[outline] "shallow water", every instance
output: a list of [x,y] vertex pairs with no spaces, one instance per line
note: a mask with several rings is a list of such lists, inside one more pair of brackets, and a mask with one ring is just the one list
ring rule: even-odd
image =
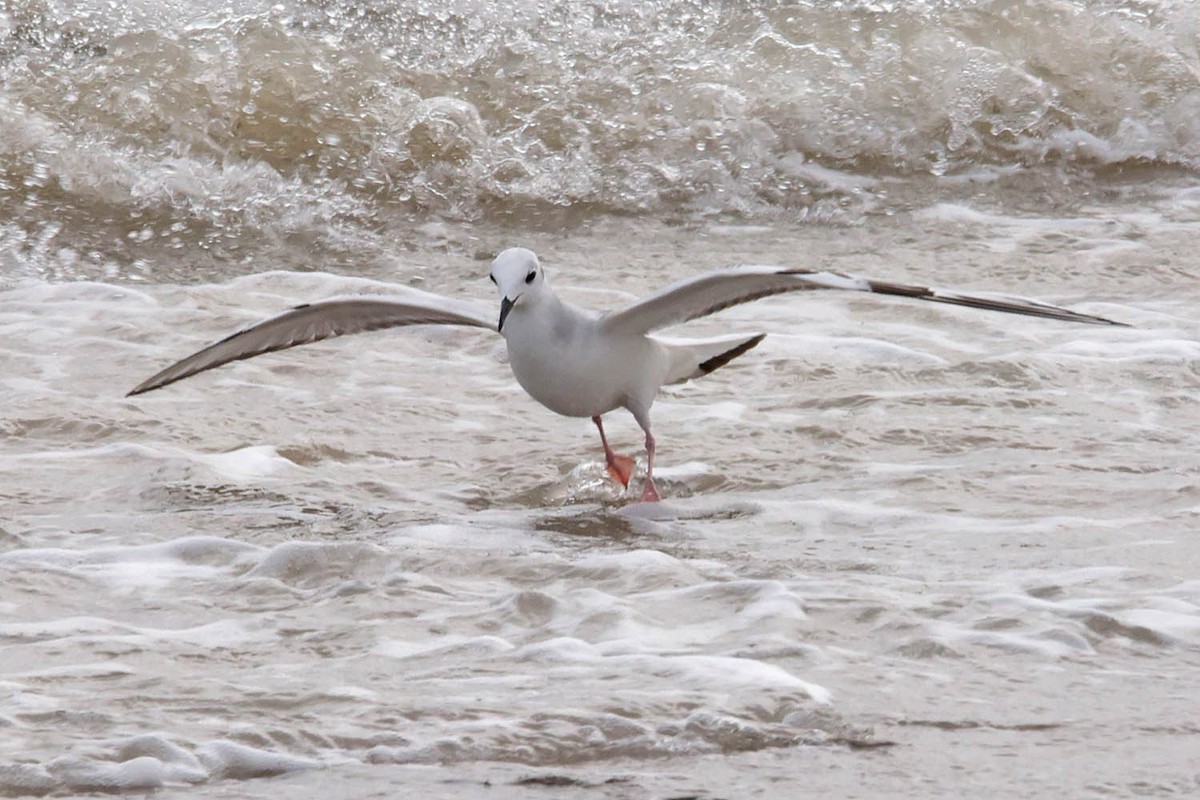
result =
[[[0,795],[160,790],[165,797],[525,796],[542,788],[564,797],[812,795],[845,797],[1187,795],[1200,789],[1195,693],[1200,657],[1200,453],[1199,195],[1192,187],[1196,140],[1184,111],[1196,96],[1191,4],[1032,5],[968,7],[795,6],[792,17],[669,3],[661,18],[624,7],[585,18],[568,2],[471,27],[484,10],[464,2],[447,14],[398,5],[270,5],[238,17],[195,2],[137,7],[22,5],[6,15],[0,334]],[[590,422],[558,418],[526,398],[509,375],[501,339],[485,331],[420,329],[356,336],[239,363],[142,397],[122,396],[149,373],[238,327],[303,301],[405,285],[491,302],[486,260],[512,243],[536,248],[564,297],[606,307],[701,270],[739,262],[815,265],[876,277],[1034,296],[1133,324],[1113,330],[841,294],[772,298],[689,325],[687,334],[767,330],[762,346],[704,380],[666,390],[654,408],[664,503],[639,505],[607,481]],[[695,155],[695,109],[659,119],[661,138],[638,139],[654,104],[711,101],[740,102],[720,118],[751,168]],[[1018,112],[985,99],[993,83],[1036,87],[1017,110],[1032,120],[1011,137],[995,127]],[[975,77],[945,81],[930,36],[975,66]],[[618,447],[635,453],[641,439],[632,420],[615,413],[607,425]],[[984,45],[980,26],[1004,18],[1016,32]],[[1045,20],[1072,21],[1050,43]],[[844,108],[804,100],[844,96]],[[765,58],[779,79],[762,85]]]

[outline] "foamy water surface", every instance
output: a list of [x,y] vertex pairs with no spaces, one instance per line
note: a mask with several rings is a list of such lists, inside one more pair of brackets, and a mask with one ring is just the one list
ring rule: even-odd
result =
[[[482,7],[279,3],[229,12],[193,2],[126,6],[21,4],[3,14],[0,259],[0,795],[147,791],[188,797],[554,796],[1185,796],[1200,790],[1196,689],[1200,658],[1199,403],[1200,201],[1194,183],[1195,13],[1189,4],[943,4],[800,6],[776,12],[666,3],[662,14],[564,3],[489,18]],[[525,396],[510,376],[501,338],[487,331],[420,329],[362,335],[252,359],[134,399],[123,394],[157,369],[240,326],[308,300],[405,286],[491,302],[486,261],[513,243],[536,248],[561,294],[586,306],[609,307],[701,270],[739,262],[797,264],[950,287],[1010,291],[1122,320],[1132,328],[1089,327],[839,293],[773,298],[691,324],[686,333],[769,332],[762,346],[704,380],[666,390],[654,409],[664,503],[640,505],[608,481],[590,422],[556,417]],[[636,453],[641,435],[626,414],[607,422],[617,448]]]

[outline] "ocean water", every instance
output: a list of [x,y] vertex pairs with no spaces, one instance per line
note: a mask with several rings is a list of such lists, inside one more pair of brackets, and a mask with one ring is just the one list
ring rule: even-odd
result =
[[[0,12],[0,797],[149,793],[164,797],[872,797],[1193,796],[1200,791],[1200,183],[1200,6],[1190,2],[412,3],[28,0]],[[406,286],[492,303],[487,261],[513,244],[536,249],[560,293],[581,304],[610,308],[689,274],[734,263],[777,263],[1040,298],[1130,323],[1111,330],[839,293],[771,298],[692,323],[680,335],[766,330],[762,346],[704,380],[667,389],[654,407],[662,504],[644,505],[608,482],[592,425],[550,414],[516,387],[499,336],[478,330],[413,329],[353,336],[238,363],[139,398],[124,393],[160,368],[239,327],[304,301]],[[617,412],[606,423],[617,449],[642,455],[634,421]]]

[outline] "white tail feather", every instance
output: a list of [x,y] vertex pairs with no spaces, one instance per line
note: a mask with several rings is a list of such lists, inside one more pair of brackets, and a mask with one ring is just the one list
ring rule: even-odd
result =
[[669,368],[665,383],[670,384],[680,383],[708,374],[751,349],[761,341],[765,334],[758,333],[727,336],[702,340],[653,338],[666,347],[669,357]]

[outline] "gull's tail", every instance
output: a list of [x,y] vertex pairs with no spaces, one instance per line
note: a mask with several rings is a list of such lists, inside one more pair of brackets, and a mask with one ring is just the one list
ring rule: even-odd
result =
[[665,383],[670,384],[685,382],[712,372],[752,349],[762,341],[766,334],[759,333],[752,335],[735,335],[703,340],[670,340],[654,337],[667,348],[669,359],[669,369]]

